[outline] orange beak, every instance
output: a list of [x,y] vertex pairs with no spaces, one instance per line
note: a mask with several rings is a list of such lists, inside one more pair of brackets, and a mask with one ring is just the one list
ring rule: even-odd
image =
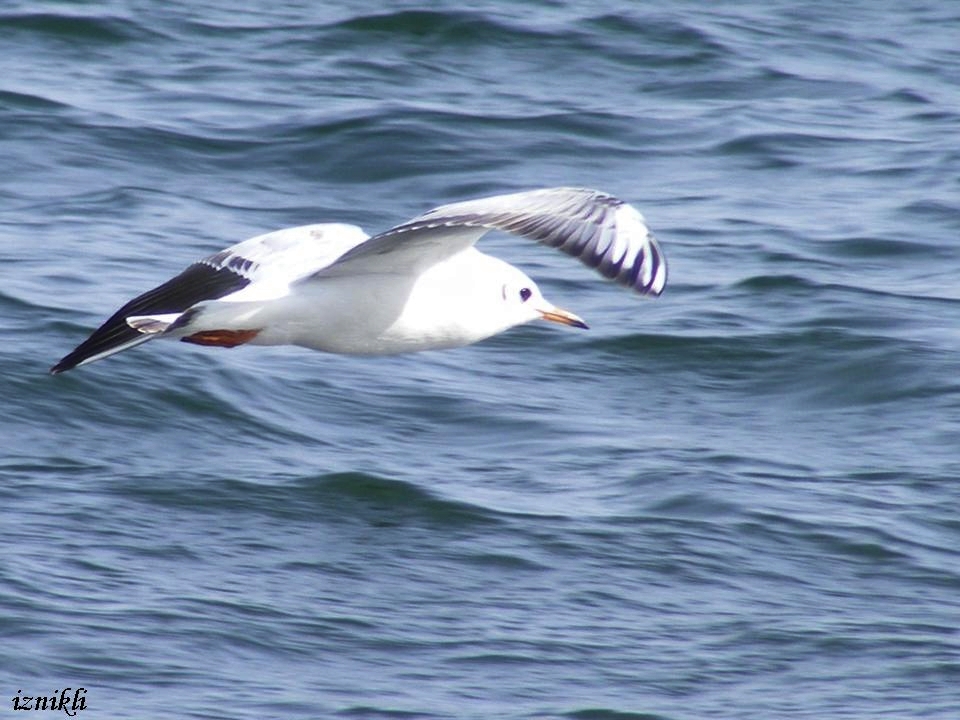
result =
[[578,316],[568,311],[554,307],[549,310],[544,311],[540,311],[542,319],[549,321],[583,329],[588,329],[588,325]]

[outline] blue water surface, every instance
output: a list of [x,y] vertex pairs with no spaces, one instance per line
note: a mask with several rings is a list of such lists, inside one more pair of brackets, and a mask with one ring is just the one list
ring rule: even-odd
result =
[[[83,718],[571,718],[578,720],[741,718],[960,718],[960,242],[960,5],[940,2],[567,2],[243,2],[11,0],[0,7],[0,334],[0,439],[0,707],[13,716],[14,699],[85,687]],[[597,186],[644,211],[670,260],[670,286],[657,301],[632,296],[559,253],[502,235],[484,239],[485,249],[524,267],[554,301],[586,318],[590,332],[530,325],[466,349],[377,359],[333,357],[294,348],[211,349],[157,342],[54,378],[46,370],[124,302],[204,255],[265,230],[313,222],[353,222],[374,233],[444,202],[550,185]]]

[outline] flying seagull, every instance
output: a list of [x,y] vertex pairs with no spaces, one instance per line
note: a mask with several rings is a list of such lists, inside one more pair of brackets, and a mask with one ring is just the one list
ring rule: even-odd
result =
[[381,355],[465,346],[538,318],[580,328],[588,327],[579,317],[548,302],[532,279],[512,265],[476,250],[475,243],[490,230],[504,231],[560,249],[614,281],[641,294],[660,295],[666,282],[666,262],[641,213],[624,201],[592,189],[552,188],[490,197],[444,205],[370,238],[356,225],[318,224],[279,230],[248,239],[190,265],[181,274],[128,302],[50,370],[54,375],[109,356],[154,338],[170,338],[206,346],[235,347],[243,344],[296,345],[332,353]]

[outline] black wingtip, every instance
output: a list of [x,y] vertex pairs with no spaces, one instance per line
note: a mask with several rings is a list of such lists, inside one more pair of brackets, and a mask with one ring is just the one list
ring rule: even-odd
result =
[[57,375],[75,368],[82,360],[82,358],[76,358],[77,352],[71,352],[55,364],[49,368],[49,375]]
[[61,374],[87,362],[106,357],[145,341],[150,338],[127,325],[127,317],[134,315],[181,312],[200,301],[217,299],[249,285],[249,278],[239,273],[248,268],[246,260],[240,259],[240,266],[235,261],[239,259],[231,256],[230,267],[221,267],[204,261],[192,264],[181,273],[165,283],[135,298],[124,305],[70,353],[50,368],[49,373],[55,375]]
[[64,359],[58,362],[49,368],[49,374],[53,376],[61,374],[70,370],[77,366],[77,362],[67,362],[65,357]]

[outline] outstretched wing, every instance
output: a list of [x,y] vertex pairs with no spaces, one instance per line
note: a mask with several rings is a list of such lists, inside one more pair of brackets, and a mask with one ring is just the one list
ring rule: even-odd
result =
[[414,271],[425,268],[472,245],[491,229],[506,231],[559,249],[598,271],[604,276],[641,294],[660,295],[666,283],[666,262],[660,247],[638,211],[620,199],[594,190],[574,188],[553,188],[498,196],[444,205],[378,235],[351,250],[314,276],[321,277],[344,273]]
[[126,303],[84,341],[50,369],[51,374],[57,374],[116,353],[151,339],[153,335],[143,334],[126,324],[130,316],[180,313],[200,301],[219,298],[239,290],[249,284],[250,279],[237,269],[219,263],[216,255],[191,265],[174,278]]
[[234,301],[261,300],[285,296],[291,283],[328,265],[349,249],[368,238],[361,229],[351,225],[323,224],[284,229],[251,238],[192,264],[174,278],[126,303],[75,349],[51,368],[51,374],[57,374],[111,355],[154,338],[157,334],[146,334],[130,326],[127,319],[134,317],[180,314],[200,302],[222,299]]

